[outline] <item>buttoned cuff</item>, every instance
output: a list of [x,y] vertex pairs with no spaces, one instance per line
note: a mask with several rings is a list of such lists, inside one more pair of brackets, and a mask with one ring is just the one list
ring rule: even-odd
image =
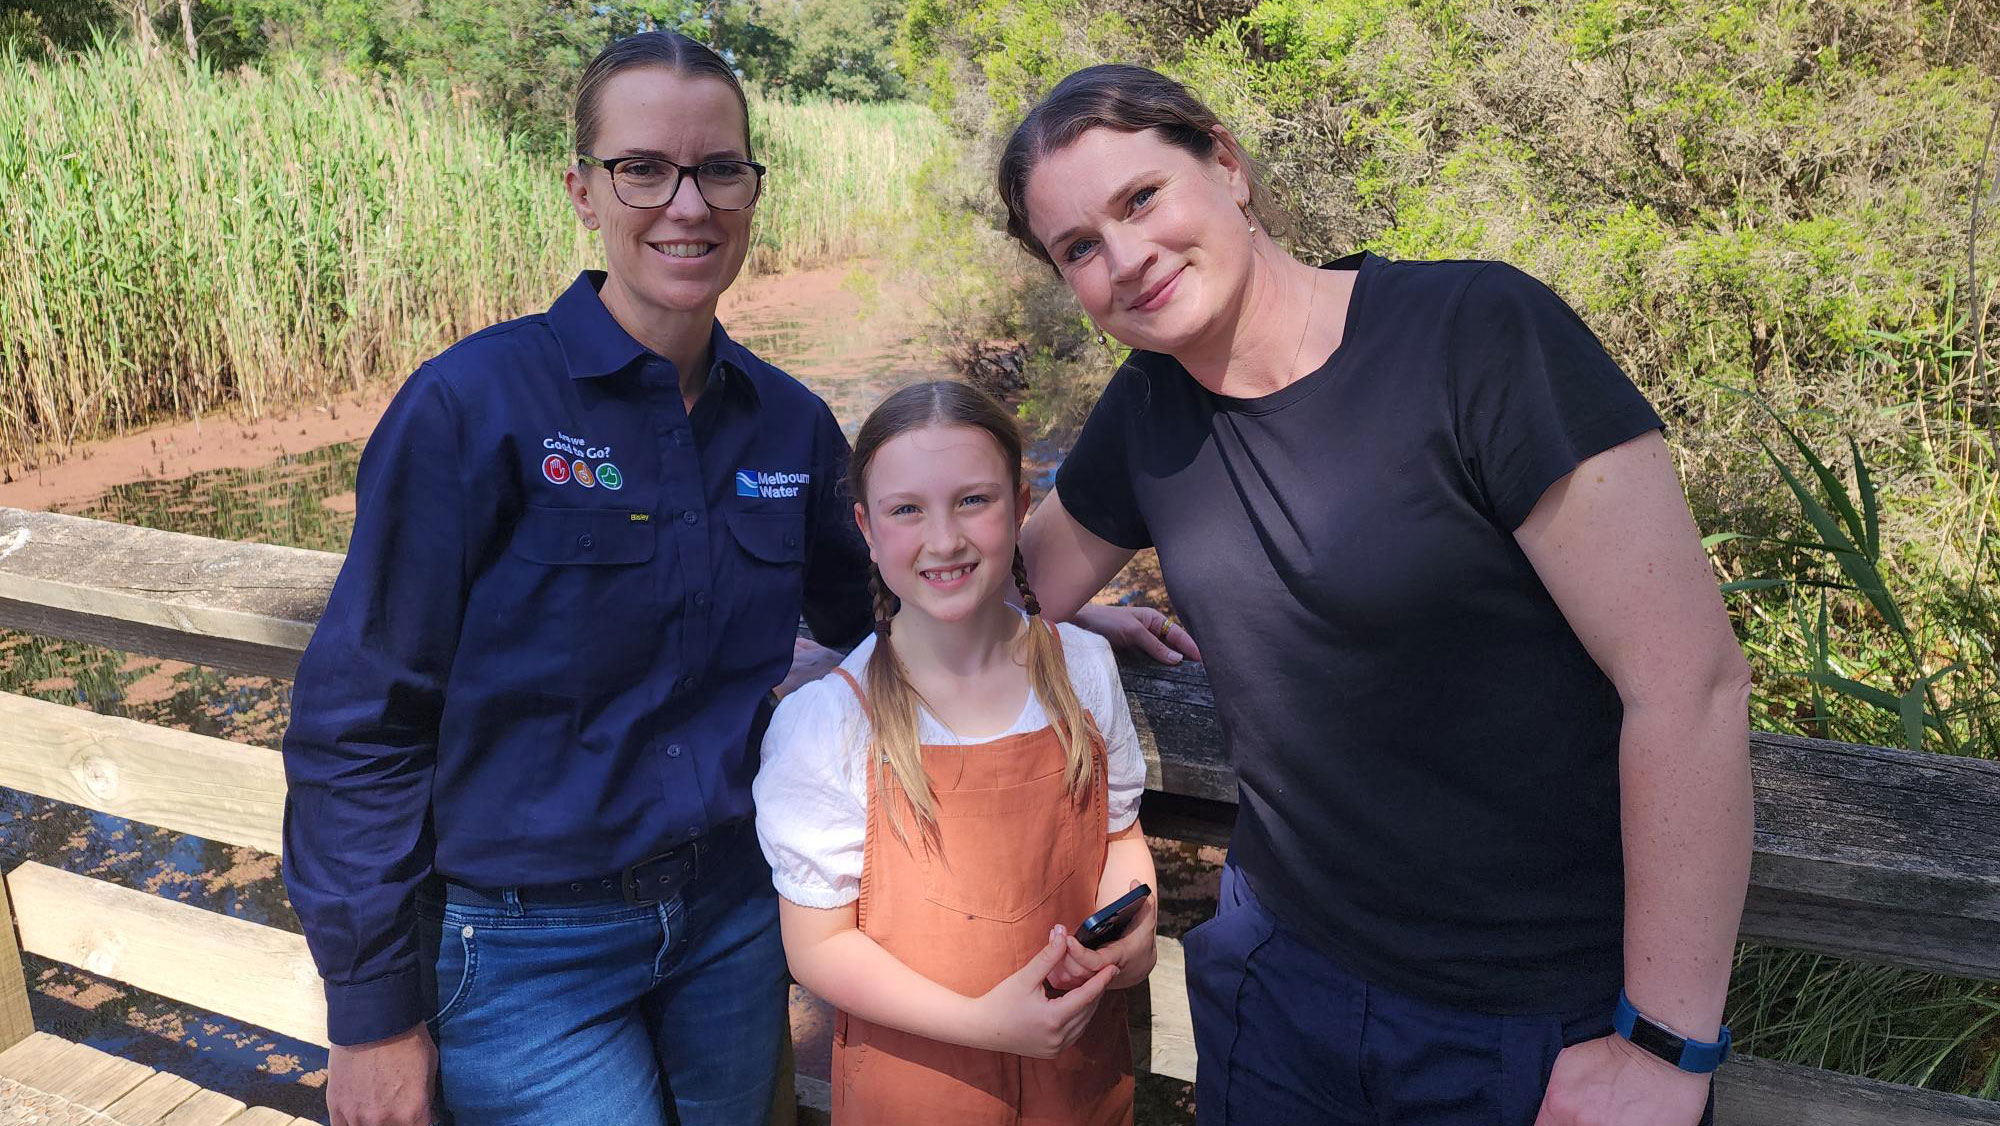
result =
[[368,981],[344,984],[324,981],[329,1039],[335,1045],[350,1046],[387,1038],[407,1031],[423,1021],[417,971],[413,968]]

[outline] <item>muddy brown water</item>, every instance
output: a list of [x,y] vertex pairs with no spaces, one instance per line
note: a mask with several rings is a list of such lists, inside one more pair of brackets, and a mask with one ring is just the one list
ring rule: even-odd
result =
[[[0,487],[0,505],[41,508],[206,536],[341,552],[351,531],[354,473],[365,431],[387,398],[378,392],[348,397],[332,412],[306,410],[255,424],[210,420],[205,433],[188,423],[114,440],[88,455],[14,475]],[[244,1100],[324,1121],[325,1050],[30,954],[24,957],[36,1027],[178,1075]],[[732,332],[754,351],[791,371],[825,397],[850,435],[873,403],[904,382],[950,374],[910,327],[907,301],[868,264],[748,283],[723,315]],[[0,853],[10,863],[32,860],[257,923],[298,931],[274,856],[108,816],[9,790],[0,790]],[[167,727],[276,748],[289,716],[289,683],[0,630],[0,689]],[[1157,838],[1163,933],[1176,936],[1212,910],[1221,851]],[[801,993],[793,1003],[801,1073],[825,1076],[830,1022],[823,1006]],[[1140,1126],[1192,1123],[1191,1087],[1151,1076],[1140,1082]],[[1112,589],[1121,602],[1158,599],[1158,569],[1142,558]],[[1044,442],[1031,455],[1030,473],[1038,493],[1046,490],[1063,447]]]

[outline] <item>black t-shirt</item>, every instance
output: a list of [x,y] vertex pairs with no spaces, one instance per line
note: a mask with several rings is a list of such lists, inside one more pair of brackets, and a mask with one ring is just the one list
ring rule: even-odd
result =
[[1169,595],[1203,650],[1240,791],[1233,855],[1259,898],[1282,923],[1367,979],[1433,1001],[1493,1012],[1557,1011],[1614,994],[1622,981],[1622,865],[1618,805],[1619,696],[1564,619],[1512,535],[1547,489],[1585,459],[1663,424],[1578,317],[1542,284],[1503,263],[1403,263],[1357,254],[1330,267],[1358,271],[1342,345],[1321,368],[1275,393],[1247,401],[1209,393],[1169,356],[1135,351],[1111,381],[1056,478],[1067,511],[1100,538],[1130,549],[1157,546]]

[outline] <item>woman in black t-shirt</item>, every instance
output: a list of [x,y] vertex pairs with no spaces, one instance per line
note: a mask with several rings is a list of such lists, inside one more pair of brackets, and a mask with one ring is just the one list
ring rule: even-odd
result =
[[1751,853],[1745,667],[1652,411],[1572,310],[1534,279],[1496,262],[1400,263],[1360,254],[1317,269],[1290,256],[1260,228],[1260,189],[1240,145],[1182,86],[1143,68],[1106,65],[1070,75],[1013,132],[999,170],[1011,235],[1058,272],[1104,332],[1135,348],[1107,388],[1022,540],[1037,591],[1052,614],[1074,613],[1140,547],[1157,547],[1171,600],[1201,641],[1239,783],[1239,819],[1218,916],[1186,936],[1202,1123],[1333,1122],[1690,1125],[1705,1118],[1710,1072],[1727,1049],[1720,1019]]

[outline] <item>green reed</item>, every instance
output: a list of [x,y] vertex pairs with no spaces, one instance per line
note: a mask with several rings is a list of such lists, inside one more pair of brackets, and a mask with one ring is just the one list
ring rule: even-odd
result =
[[[447,343],[488,323],[543,308],[576,270],[600,261],[594,239],[576,223],[561,188],[559,158],[531,151],[450,93],[298,68],[215,74],[109,48],[46,65],[0,56],[0,385],[0,464],[24,461],[109,429],[237,407],[254,414],[280,401],[319,396],[404,372]],[[752,122],[773,177],[759,213],[752,269],[783,269],[862,252],[911,205],[914,173],[943,132],[925,108],[780,101],[753,96]]]

